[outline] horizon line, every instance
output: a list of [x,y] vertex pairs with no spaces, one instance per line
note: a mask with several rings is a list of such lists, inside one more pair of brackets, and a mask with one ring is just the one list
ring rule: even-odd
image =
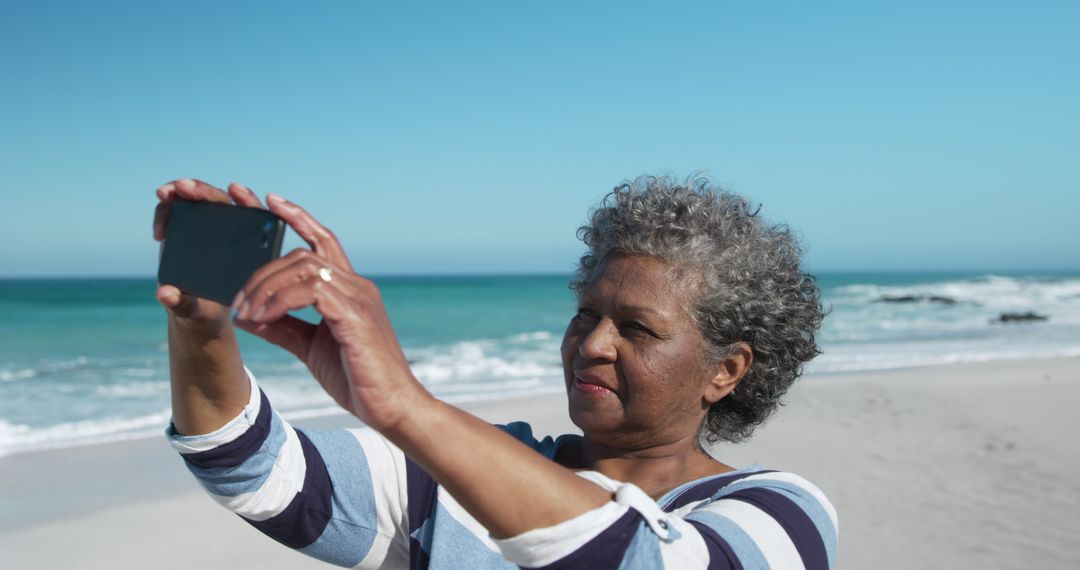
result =
[[[914,274],[937,274],[944,275],[967,274],[1037,274],[1041,273],[1054,274],[1080,274],[1080,268],[1064,268],[990,269],[984,268],[960,269],[846,269],[823,269],[806,271],[812,275],[863,274],[893,274],[897,275]],[[574,272],[540,271],[476,271],[472,272],[404,272],[368,273],[363,276],[369,278],[422,278],[483,277],[570,277]],[[0,275],[0,281],[33,280],[112,280],[127,279],[131,280],[156,279],[156,274],[125,274],[119,273],[114,275],[86,274],[48,275]]]

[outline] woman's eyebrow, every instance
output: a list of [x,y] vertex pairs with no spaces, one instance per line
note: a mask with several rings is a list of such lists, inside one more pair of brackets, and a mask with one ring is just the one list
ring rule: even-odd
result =
[[669,315],[667,311],[658,310],[649,306],[624,303],[616,303],[614,307],[616,311],[621,314],[631,314],[644,316],[654,318],[666,319]]
[[[617,313],[626,314],[635,314],[653,317],[666,318],[669,316],[669,312],[656,309],[650,306],[637,304],[630,302],[625,302],[615,301],[612,306]],[[602,305],[607,304],[588,295],[581,295],[578,300],[578,306],[594,306],[598,304]]]

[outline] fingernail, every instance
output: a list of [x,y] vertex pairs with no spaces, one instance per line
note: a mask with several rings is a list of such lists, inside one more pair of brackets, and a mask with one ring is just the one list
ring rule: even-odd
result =
[[248,301],[245,301],[241,304],[237,314],[238,319],[246,320],[247,314],[248,309],[249,310],[250,306]]
[[173,190],[175,187],[174,183],[170,182],[159,187],[157,191],[167,192]]
[[265,312],[265,305],[260,305],[256,310],[254,314],[252,315],[251,320],[254,321],[258,321],[259,317]]
[[243,302],[244,298],[244,292],[242,289],[236,296],[230,306],[235,311],[239,305]]
[[270,201],[285,203],[286,201],[285,199],[278,195],[273,193],[268,193],[267,196],[267,200]]
[[175,185],[179,187],[180,186],[190,189],[190,188],[194,188],[195,184],[195,180],[188,178],[176,180]]

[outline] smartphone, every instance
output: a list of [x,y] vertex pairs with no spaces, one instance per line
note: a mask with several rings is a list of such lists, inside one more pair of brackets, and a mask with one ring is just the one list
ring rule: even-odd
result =
[[185,293],[228,305],[256,270],[280,255],[285,229],[285,221],[267,210],[206,201],[179,201],[172,204],[158,268],[158,282],[175,286]]

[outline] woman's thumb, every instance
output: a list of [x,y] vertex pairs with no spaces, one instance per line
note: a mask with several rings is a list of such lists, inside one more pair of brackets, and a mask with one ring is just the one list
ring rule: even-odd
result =
[[157,289],[156,296],[159,302],[164,308],[177,316],[182,317],[190,316],[195,309],[197,301],[194,297],[187,295],[183,295],[179,289],[171,285],[162,285]]

